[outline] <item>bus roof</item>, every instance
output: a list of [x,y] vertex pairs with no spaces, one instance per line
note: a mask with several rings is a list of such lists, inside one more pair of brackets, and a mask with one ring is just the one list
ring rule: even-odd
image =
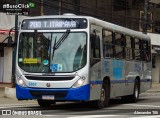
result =
[[47,15],[41,16],[29,17],[25,19],[37,19],[52,18],[86,18],[90,23],[91,24],[97,25],[101,27],[103,27],[103,29],[107,29],[111,31],[118,32],[116,33],[120,33],[130,36],[135,37],[140,39],[149,40],[150,40],[150,37],[148,35],[141,33],[143,32],[137,32],[139,31],[132,30],[128,28],[123,27],[112,23],[110,23],[106,21],[101,20],[90,16],[82,16],[71,14],[67,14],[63,15]]

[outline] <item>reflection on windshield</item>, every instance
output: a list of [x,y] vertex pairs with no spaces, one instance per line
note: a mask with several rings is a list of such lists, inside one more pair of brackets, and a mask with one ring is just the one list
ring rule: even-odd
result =
[[70,32],[70,30],[68,28],[67,31],[62,35],[58,41],[57,43],[57,37],[55,37],[54,45],[53,48],[52,58],[53,60],[54,52],[55,50],[59,48],[59,47],[68,36]]
[[58,72],[72,72],[77,70],[85,66],[86,62],[87,54],[86,37],[86,33],[78,32],[72,33],[74,32],[69,33],[65,40],[60,45],[55,51],[54,49],[54,55],[53,57],[53,52],[52,48],[53,48],[55,42],[58,42],[64,33],[65,32],[62,33],[39,33],[38,32],[36,40],[34,37],[34,33],[22,33],[20,36],[18,54],[18,63],[20,68],[27,72],[43,73]]

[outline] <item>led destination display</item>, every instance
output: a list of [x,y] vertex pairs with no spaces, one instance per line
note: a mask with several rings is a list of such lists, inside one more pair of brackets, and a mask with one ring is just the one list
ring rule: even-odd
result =
[[35,19],[37,20],[33,19],[35,20],[30,19],[26,20],[23,21],[22,24],[21,28],[24,29],[28,30],[37,29],[42,29],[40,30],[47,29],[69,29],[67,28],[74,29],[82,29],[87,28],[87,20],[82,18],[63,18],[61,19]]

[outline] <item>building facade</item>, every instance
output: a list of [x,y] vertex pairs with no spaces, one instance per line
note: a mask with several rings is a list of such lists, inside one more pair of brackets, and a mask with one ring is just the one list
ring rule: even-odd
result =
[[[13,54],[13,47],[9,47],[7,44],[7,41],[9,40],[5,39],[9,36],[9,33],[10,29],[14,27],[15,25],[15,16],[13,15],[6,15],[6,13],[0,12],[0,83],[11,83],[12,72],[12,68]],[[12,40],[14,43],[14,37],[15,31],[11,31]],[[19,16],[19,21],[21,21],[26,16]]]

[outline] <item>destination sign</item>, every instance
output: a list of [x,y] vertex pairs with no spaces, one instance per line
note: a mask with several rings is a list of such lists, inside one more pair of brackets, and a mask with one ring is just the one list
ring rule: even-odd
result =
[[39,31],[39,29],[43,30],[48,29],[69,29],[67,28],[72,29],[82,29],[87,28],[87,20],[82,18],[64,18],[60,19],[30,19],[30,20],[28,19],[23,21],[21,27],[22,29],[26,29],[31,30],[31,29],[35,30],[33,29],[38,29]]

